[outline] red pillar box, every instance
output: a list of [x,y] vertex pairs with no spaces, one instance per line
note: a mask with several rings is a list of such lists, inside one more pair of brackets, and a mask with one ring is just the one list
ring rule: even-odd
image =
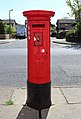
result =
[[29,11],[24,11],[23,14],[26,18],[27,16],[27,23],[28,45],[28,72],[27,89],[27,105],[35,109],[39,110],[50,107],[51,103],[51,88],[50,71],[50,17],[54,16],[55,12],[51,11],[39,10],[31,10]]

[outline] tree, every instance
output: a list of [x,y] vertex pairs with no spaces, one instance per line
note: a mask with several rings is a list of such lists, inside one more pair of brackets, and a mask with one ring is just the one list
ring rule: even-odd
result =
[[79,19],[80,17],[81,5],[80,0],[66,0],[67,7],[68,6],[69,6],[71,10],[71,13],[67,13],[71,16],[75,16],[75,19],[77,15]]
[[69,35],[75,36],[77,33],[78,38],[78,42],[81,42],[81,15],[80,17],[81,13],[81,4],[80,0],[67,0],[66,2],[68,6],[69,6],[71,10],[71,14],[67,13],[71,16],[75,16],[76,22],[76,24],[72,31],[74,33]]
[[0,34],[4,34],[5,33],[4,28],[4,23],[3,25],[1,18],[0,20]]

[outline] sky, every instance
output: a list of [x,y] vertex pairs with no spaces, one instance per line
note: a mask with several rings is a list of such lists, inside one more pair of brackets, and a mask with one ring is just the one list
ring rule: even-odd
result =
[[51,22],[54,24],[56,24],[57,19],[62,19],[60,18],[68,17],[67,12],[70,12],[70,8],[67,6],[66,1],[67,0],[6,0],[8,1],[4,0],[1,0],[0,3],[0,19],[9,19],[9,10],[13,9],[14,10],[10,12],[10,15],[11,19],[15,19],[17,23],[22,24],[24,24],[26,18],[24,17],[22,13],[23,11],[32,10],[47,10],[54,11],[55,13],[55,15],[52,19],[51,17]]

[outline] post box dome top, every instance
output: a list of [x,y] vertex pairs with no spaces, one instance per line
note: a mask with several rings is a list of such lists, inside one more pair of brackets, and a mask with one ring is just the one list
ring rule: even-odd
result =
[[24,11],[23,14],[25,17],[50,17],[54,16],[55,12],[51,11],[43,10],[30,10],[28,11]]

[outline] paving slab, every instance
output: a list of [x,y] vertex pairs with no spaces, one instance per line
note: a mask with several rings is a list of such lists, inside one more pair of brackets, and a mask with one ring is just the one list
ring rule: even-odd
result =
[[[75,104],[71,105],[54,105],[52,106],[48,109],[46,109],[42,110],[42,119],[81,119],[81,105],[79,104]],[[8,106],[0,105],[0,119],[6,119],[4,118],[9,119],[39,119],[38,111],[28,107],[25,108],[20,105],[16,105]]]
[[[48,115],[47,113],[47,118],[46,119],[81,119],[81,105],[76,104],[78,105],[74,104],[76,105],[58,105],[52,106],[49,110]],[[42,118],[44,119],[46,118]],[[43,116],[43,115],[42,114],[42,116]]]
[[27,106],[26,106],[22,107],[22,108],[18,114],[17,118],[15,119],[39,119],[39,115],[38,110],[36,110]]
[[61,88],[62,91],[66,99],[69,104],[72,103],[81,104],[81,95],[80,97],[81,93],[81,88]]
[[[46,109],[42,110],[42,119],[81,119],[81,105],[79,104],[75,104],[71,105],[56,105],[52,106],[48,109]],[[6,119],[4,118],[9,119],[39,119],[38,117],[39,115],[38,116],[38,111],[27,107],[27,108],[22,107],[21,105],[17,105],[9,106],[0,105],[0,119]]]
[[13,93],[14,89],[12,88],[0,88],[0,104],[5,104],[6,101],[10,99]]
[[[21,105],[26,103],[27,97],[27,89],[23,89],[19,88],[14,90],[11,100],[12,99],[14,103],[15,104],[21,104]],[[51,96],[52,104],[66,104],[67,103],[65,99],[60,90],[60,88],[51,88]]]
[[61,92],[60,88],[51,88],[51,96],[52,104],[58,105],[59,104],[66,104],[67,103],[64,97]]
[[18,114],[22,108],[22,106],[20,105],[14,105],[10,106],[0,105],[0,119],[17,119],[15,118],[19,115]]
[[14,104],[20,104],[21,105],[26,103],[27,97],[27,89],[18,88],[14,90],[13,94],[11,99],[13,100]]

